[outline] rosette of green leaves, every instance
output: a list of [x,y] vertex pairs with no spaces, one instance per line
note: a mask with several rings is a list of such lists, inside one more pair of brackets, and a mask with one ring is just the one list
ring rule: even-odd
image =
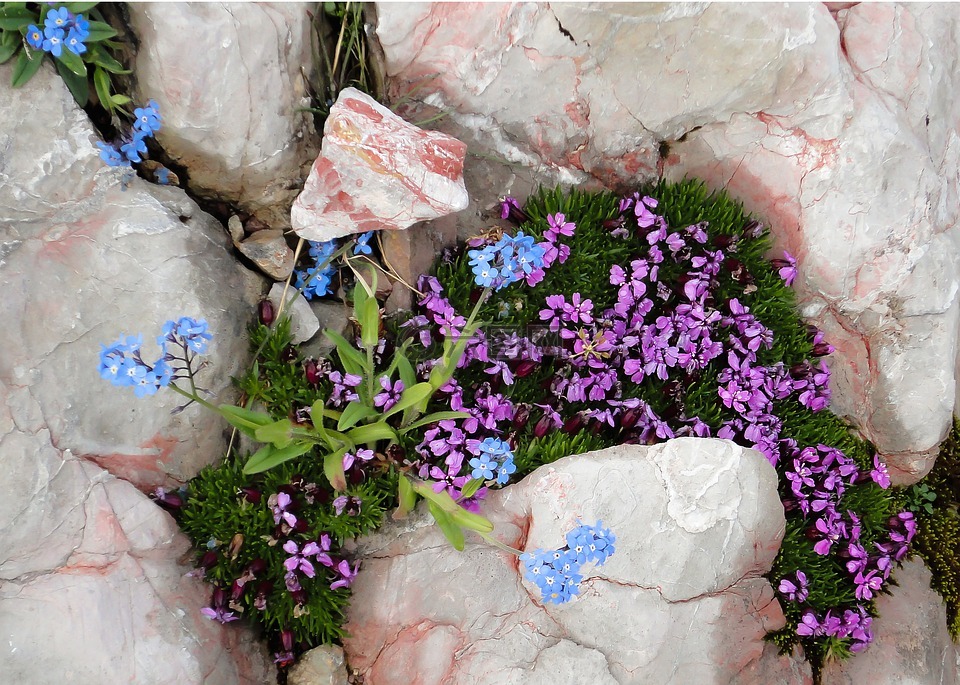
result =
[[118,32],[104,21],[96,2],[73,2],[55,6],[41,3],[0,2],[0,65],[15,57],[11,85],[15,88],[23,86],[36,74],[47,52],[29,47],[26,40],[27,28],[32,24],[43,27],[45,12],[64,7],[71,13],[89,15],[89,35],[83,40],[88,50],[79,56],[65,47],[58,58],[50,55],[58,72],[79,105],[85,107],[89,99],[89,86],[91,78],[100,103],[111,113],[132,101],[129,97],[113,92],[111,74],[130,74],[110,53],[121,45],[113,40]]

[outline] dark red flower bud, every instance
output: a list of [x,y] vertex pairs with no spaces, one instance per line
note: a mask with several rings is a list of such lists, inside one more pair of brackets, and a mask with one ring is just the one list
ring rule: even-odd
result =
[[265,597],[271,593],[273,589],[274,585],[271,581],[262,581],[257,584],[256,588],[256,592],[257,596]]
[[287,363],[293,363],[298,358],[298,353],[296,349],[292,345],[288,345],[283,349],[281,356],[281,360]]
[[219,556],[218,552],[214,550],[209,550],[203,554],[199,562],[200,567],[208,570],[217,564]]
[[261,324],[265,326],[271,326],[275,319],[275,309],[273,303],[267,299],[259,301],[258,308],[258,319]]
[[595,435],[599,435],[602,431],[606,425],[604,422],[597,419],[591,419],[588,424],[588,429]]
[[563,426],[562,430],[570,435],[580,431],[584,424],[583,416],[579,413],[577,413],[566,421]]
[[241,584],[239,580],[235,580],[231,586],[231,594],[230,592],[231,601],[235,601],[239,600],[244,593],[246,586],[245,584]]
[[830,354],[832,346],[825,342],[821,342],[814,345],[812,355],[815,357],[822,357]]
[[621,227],[624,225],[624,218],[621,216],[617,216],[617,217],[606,220],[602,223],[603,228],[609,231],[611,231]]
[[805,327],[807,335],[813,340],[820,331],[819,328],[811,324],[807,324]]
[[791,511],[795,510],[799,508],[799,504],[795,500],[791,499],[785,499],[781,502],[785,511]]
[[298,517],[295,523],[292,527],[292,530],[299,533],[303,533],[307,531],[308,525],[306,520],[302,518]]
[[818,540],[823,537],[822,533],[814,526],[809,526],[805,531],[805,537],[810,540]]
[[528,405],[521,404],[516,409],[512,423],[513,428],[517,430],[521,430],[526,426],[529,421],[531,413]]
[[266,561],[261,558],[257,558],[248,565],[247,570],[255,576],[261,573],[266,570],[267,566]]
[[541,438],[548,434],[553,427],[553,422],[549,416],[543,415],[535,425],[533,431],[534,437]]
[[302,606],[306,603],[306,595],[305,590],[301,589],[299,590],[293,591],[290,593],[295,602],[299,605]]
[[712,239],[712,243],[714,247],[721,249],[726,249],[736,241],[736,237],[727,235],[715,235]]
[[523,360],[516,365],[516,369],[514,371],[514,375],[519,378],[526,377],[536,369],[538,365],[538,363],[531,360]]
[[240,487],[241,490],[246,500],[254,504],[259,504],[262,499],[262,493],[258,490],[254,488],[248,487]]
[[629,429],[636,425],[642,415],[639,409],[633,408],[634,409],[629,409],[620,416],[620,426],[624,429]]
[[283,648],[286,652],[292,651],[293,645],[293,632],[289,630],[282,630],[280,634]]
[[406,452],[404,448],[398,444],[391,444],[386,451],[386,456],[388,460],[398,463],[402,462],[406,456]]
[[211,602],[211,606],[216,607],[221,607],[225,605],[226,601],[226,593],[224,589],[218,587],[214,590]]
[[365,480],[365,475],[362,469],[358,468],[354,468],[350,470],[348,477],[351,484],[357,485],[361,483]]
[[304,363],[304,370],[307,382],[314,386],[318,385],[321,379],[321,374],[318,366],[316,360],[312,359],[307,359]]
[[808,376],[810,369],[809,364],[805,362],[792,365],[790,369],[790,374],[793,378],[798,379],[804,378]]

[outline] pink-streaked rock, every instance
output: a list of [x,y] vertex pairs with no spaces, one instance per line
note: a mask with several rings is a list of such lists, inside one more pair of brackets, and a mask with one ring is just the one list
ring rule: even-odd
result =
[[896,482],[913,483],[930,468],[937,446],[946,433],[958,393],[960,308],[960,231],[960,183],[960,75],[948,67],[959,49],[960,9],[952,5],[815,3],[778,5],[680,4],[597,5],[528,3],[483,5],[430,3],[378,6],[378,33],[385,53],[392,94],[413,93],[424,106],[448,111],[439,128],[471,130],[461,136],[479,151],[578,184],[588,174],[617,189],[654,178],[702,177],[712,189],[725,188],[771,226],[778,258],[784,248],[798,256],[801,269],[797,287],[806,316],[825,330],[838,351],[830,361],[835,377],[833,410],[850,419],[887,459]]
[[918,558],[905,563],[896,575],[897,587],[892,587],[890,595],[879,595],[875,605],[879,615],[873,622],[874,641],[868,650],[852,659],[829,663],[822,672],[822,685],[860,685],[864,683],[910,685],[936,685],[960,682],[958,671],[958,650],[947,629],[946,611],[941,597],[930,587],[931,573]]
[[470,542],[461,554],[452,549],[422,510],[408,521],[393,525],[358,543],[364,566],[354,585],[345,645],[349,664],[378,685],[398,683],[527,683],[532,669],[534,682],[558,685],[589,683],[730,683],[745,669],[757,671],[757,682],[809,683],[809,669],[794,660],[765,653],[763,634],[783,626],[784,619],[769,583],[762,578],[776,555],[785,525],[773,469],[760,454],[725,441],[683,438],[652,447],[624,446],[556,461],[488,498],[483,511],[495,524],[498,539],[524,550],[562,547],[565,533],[582,522],[602,521],[617,535],[616,552],[603,567],[585,566],[580,595],[567,605],[543,605],[537,588],[520,577],[517,558],[480,542]]
[[221,228],[179,189],[153,187],[137,179],[123,192],[120,170],[106,168],[98,158],[93,128],[54,71],[45,67],[22,89],[9,89],[11,65],[0,66],[0,148],[0,280],[5,286],[0,312],[0,540],[0,681],[14,683],[109,683],[260,684],[271,679],[272,664],[250,631],[221,626],[198,613],[209,602],[210,590],[201,580],[184,577],[189,544],[172,519],[139,490],[180,483],[223,454],[223,426],[214,416],[193,407],[174,417],[169,411],[181,402],[170,392],[142,401],[98,377],[99,344],[115,342],[120,333],[143,333],[148,362],[161,354],[154,341],[164,320],[184,315],[207,318],[219,338],[205,382],[212,392],[224,393],[248,352],[241,332],[260,291],[260,279],[236,264]]
[[302,184],[306,165],[311,161],[319,144],[310,113],[301,109],[310,106],[304,74],[312,70],[310,3],[211,3],[170,5],[162,3],[141,3],[129,8],[130,25],[140,41],[135,62],[138,103],[153,99],[159,104],[164,123],[156,138],[167,154],[188,170],[191,189],[202,196],[232,202],[265,221],[272,228],[289,230],[289,207]]
[[315,162],[303,190],[291,209],[291,226],[303,238],[318,241],[371,230],[402,230],[419,221],[441,217],[466,208],[468,199],[463,180],[463,168],[467,145],[450,136],[411,125],[368,96],[352,88],[345,88],[340,94],[325,124],[321,154]]

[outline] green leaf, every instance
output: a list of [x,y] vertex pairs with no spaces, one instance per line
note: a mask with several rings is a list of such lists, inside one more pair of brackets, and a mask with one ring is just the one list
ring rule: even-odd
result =
[[64,65],[70,71],[76,75],[86,78],[86,66],[80,56],[65,48],[64,48],[59,56],[54,59]]
[[62,61],[55,61],[56,66],[59,73],[79,106],[82,107],[86,106],[89,96],[89,86],[86,74],[80,76],[74,73],[67,68]]
[[472,497],[483,485],[485,481],[481,478],[471,478],[464,486],[461,491],[462,497],[467,498]]
[[489,533],[494,530],[494,526],[489,520],[484,517],[465,510],[462,506],[456,511],[449,515],[455,523],[461,527],[477,531],[483,533]]
[[[0,40],[0,64],[2,64],[9,60],[16,52],[19,47],[20,47],[19,42],[14,41],[11,45],[7,40]],[[4,38],[8,35],[17,35],[12,33],[10,34],[4,34]]]
[[93,75],[94,87],[101,105],[108,109],[112,109],[111,88],[111,84],[109,74],[98,66],[95,66]]
[[[361,324],[361,337],[363,344],[366,349],[375,348],[379,339],[380,323],[380,311],[379,304],[375,297],[368,297],[363,303],[358,319]],[[357,289],[362,291],[362,287]]]
[[429,398],[433,394],[434,389],[430,383],[422,382],[405,389],[401,395],[398,401],[389,411],[384,414],[384,418],[388,417]]
[[346,432],[346,436],[355,444],[361,444],[385,440],[397,441],[397,435],[393,428],[381,420],[380,422],[359,426],[351,430]]
[[328,454],[324,457],[324,473],[334,490],[338,491],[342,491],[346,489],[346,483],[343,465],[343,455],[347,452],[346,448],[342,448],[332,453]]
[[113,29],[110,25],[103,22],[90,20],[89,36],[84,40],[87,44],[105,40],[117,36],[117,31]]
[[338,411],[330,409],[325,407],[323,399],[315,401],[311,408],[311,415],[316,426],[318,418],[326,417],[334,419],[339,419],[342,414]]
[[453,419],[467,418],[471,416],[469,413],[460,411],[449,411],[443,411],[435,412],[425,416],[418,420],[402,428],[400,432],[403,433],[426,425],[444,420]]
[[417,493],[446,512],[451,513],[455,512],[460,507],[445,489],[440,491],[439,493],[434,491],[431,485],[423,482],[418,482],[413,487],[416,493]]
[[36,13],[21,7],[4,7],[0,9],[0,29],[18,31],[25,28],[31,24],[35,24],[40,21]]
[[44,53],[39,51],[32,51],[32,58],[28,56],[27,50],[21,52],[14,66],[12,74],[12,87],[16,88],[20,87],[29,81],[37,72],[42,62]]
[[391,517],[395,520],[399,520],[405,518],[410,511],[412,511],[416,504],[417,498],[409,479],[405,476],[401,475],[398,480],[398,507]]
[[229,423],[249,436],[254,437],[256,430],[261,427],[273,422],[273,418],[267,414],[228,404],[223,404],[218,407],[218,411]]
[[90,59],[94,64],[109,72],[117,74],[128,74],[132,72],[123,68],[122,64],[111,56],[98,44],[92,47]]
[[272,445],[265,445],[251,456],[243,468],[243,473],[249,475],[263,472],[289,460],[303,455],[313,448],[313,443],[307,442],[295,442],[283,448],[277,448]]
[[74,14],[78,14],[86,12],[100,4],[97,2],[70,2],[64,4],[68,11]]
[[399,374],[400,378],[403,382],[405,387],[411,387],[416,384],[416,373],[411,363],[402,350],[398,349],[395,354],[395,361]]
[[267,425],[257,428],[254,433],[255,440],[265,443],[271,443],[278,448],[283,448],[290,444],[293,439],[292,433],[293,425],[289,419],[281,419]]
[[133,100],[129,97],[121,94],[115,94],[110,97],[113,105],[118,107],[131,102]]
[[368,416],[377,415],[377,411],[359,402],[350,402],[344,410],[337,425],[338,430],[343,431],[356,425],[360,420]]
[[465,544],[465,538],[462,530],[453,520],[450,514],[444,511],[432,501],[428,501],[428,506],[431,513],[443,533],[457,551],[463,551]]
[[[359,351],[337,332],[329,330],[324,330],[323,333],[329,340],[335,344],[337,352],[346,373],[357,375],[365,375],[367,361]],[[368,371],[372,373],[372,369]]]

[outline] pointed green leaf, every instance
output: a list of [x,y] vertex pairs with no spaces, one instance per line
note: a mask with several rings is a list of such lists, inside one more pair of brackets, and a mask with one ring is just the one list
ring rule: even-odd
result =
[[361,311],[359,320],[361,324],[361,337],[364,347],[368,349],[375,348],[379,339],[380,327],[380,311],[379,304],[375,297],[368,297],[364,303]]
[[434,393],[434,389],[430,383],[422,382],[405,389],[401,395],[398,401],[389,411],[384,414],[385,418],[427,399]]
[[379,412],[359,402],[350,402],[344,410],[337,424],[337,430],[344,431],[356,425],[360,420],[369,416],[375,415]]
[[62,61],[55,61],[58,72],[70,91],[78,105],[82,107],[86,106],[89,96],[89,87],[86,75],[80,76],[69,70]]
[[393,428],[381,420],[380,422],[359,426],[351,430],[346,432],[346,436],[355,444],[362,444],[386,440],[397,441],[397,435]]
[[343,455],[347,452],[346,448],[342,448],[332,453],[328,454],[324,457],[324,473],[332,487],[337,491],[342,491],[346,489],[346,483],[343,465]]
[[264,472],[278,465],[307,453],[314,445],[309,442],[295,442],[283,448],[277,448],[272,445],[265,445],[251,456],[243,468],[243,473],[249,475]]
[[293,439],[292,435],[293,425],[289,419],[281,419],[267,425],[257,428],[254,433],[255,439],[263,443],[270,443],[279,448],[285,447],[291,443]]
[[445,511],[449,513],[454,513],[460,507],[445,489],[440,491],[439,493],[434,491],[432,486],[423,482],[418,482],[413,487],[415,492]]
[[71,72],[78,76],[86,78],[86,66],[81,57],[68,49],[64,48],[59,56],[54,59],[65,67]]
[[405,518],[410,511],[416,506],[417,497],[409,480],[406,476],[401,475],[398,480],[398,506],[392,516],[393,520],[399,520]]
[[127,74],[132,72],[129,70],[125,70],[122,64],[110,55],[100,46],[97,45],[92,48],[90,60],[96,65],[111,73],[120,74]]
[[37,72],[42,62],[44,53],[40,51],[31,51],[32,59],[24,49],[20,54],[14,66],[12,74],[12,87],[16,88],[20,87],[29,81]]
[[68,10],[70,12],[74,14],[78,14],[86,12],[100,4],[97,2],[69,2],[64,5]]
[[452,519],[458,526],[483,533],[489,533],[494,530],[494,526],[489,520],[484,517],[465,510],[465,509],[459,506],[458,510],[450,514]]
[[471,416],[469,413],[460,411],[439,411],[427,415],[402,428],[401,433],[444,420],[467,418]]
[[334,331],[324,329],[323,333],[329,340],[335,344],[337,352],[346,373],[363,376],[366,368],[367,361],[362,354],[341,335]]
[[131,102],[132,101],[130,97],[120,94],[113,94],[110,99],[114,106],[118,107]]
[[260,412],[258,412],[228,404],[223,404],[218,407],[219,413],[232,425],[246,434],[252,437],[257,429],[270,423],[274,420],[270,415]]
[[462,497],[467,498],[472,497],[483,485],[485,481],[481,478],[471,478],[464,486],[461,491]]
[[416,373],[411,363],[402,350],[397,350],[395,354],[395,363],[398,370],[400,378],[403,382],[405,387],[411,387],[416,384]]
[[440,529],[456,550],[463,551],[465,544],[464,534],[461,528],[456,524],[448,513],[444,511],[432,501],[428,501],[428,505],[429,509]]
[[[16,52],[20,46],[18,42],[9,43],[7,40],[0,40],[0,64],[2,64],[9,60]],[[17,35],[12,33],[4,34],[4,38],[8,35]]]
[[110,25],[103,22],[90,20],[89,34],[85,41],[87,43],[94,43],[118,36],[117,31],[113,29]]
[[112,109],[111,86],[110,78],[108,73],[99,67],[94,67],[93,78],[95,90],[101,105],[106,108]]
[[[0,8],[0,29],[17,31],[32,24],[38,24],[39,20],[36,13],[28,10],[25,7],[4,7]],[[40,26],[41,30],[44,27]]]

